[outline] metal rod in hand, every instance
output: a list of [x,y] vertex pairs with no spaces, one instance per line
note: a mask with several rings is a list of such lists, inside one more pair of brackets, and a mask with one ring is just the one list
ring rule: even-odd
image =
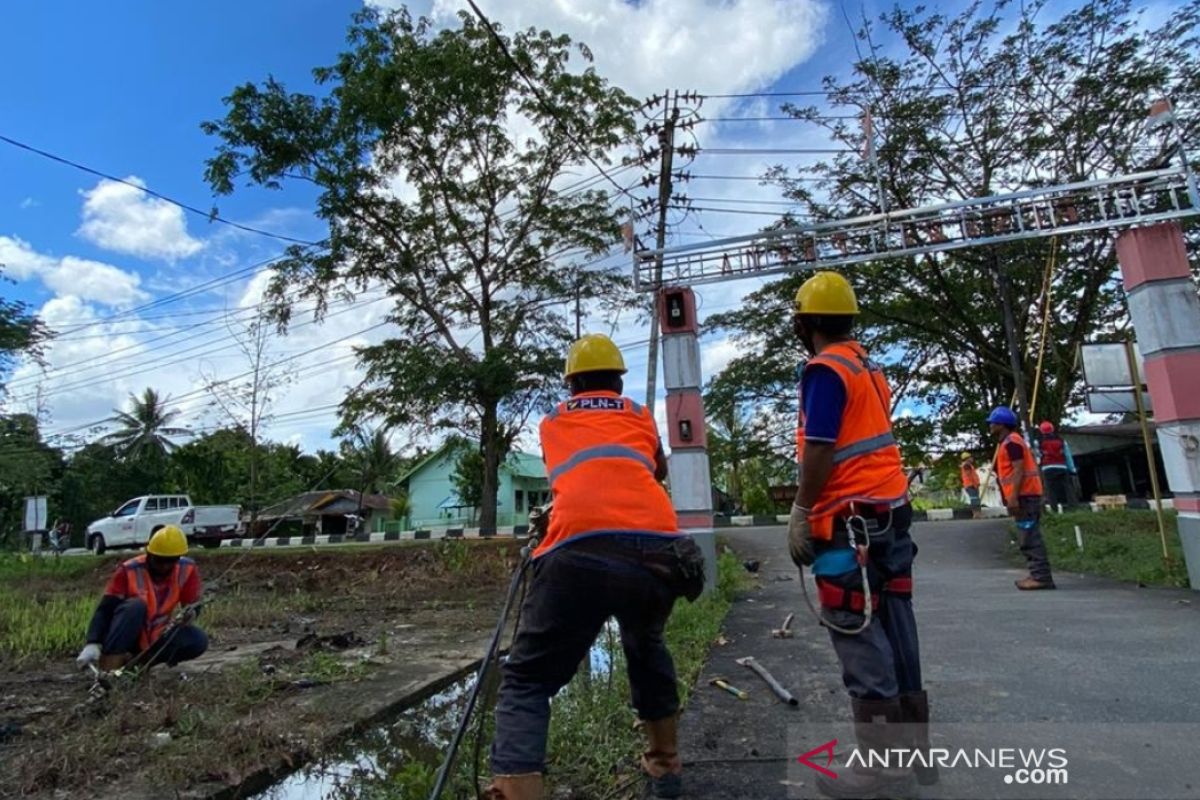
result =
[[774,677],[770,672],[752,657],[738,658],[737,663],[747,667],[757,674],[777,696],[780,700],[791,706],[798,706],[798,700],[781,684]]
[[454,735],[438,773],[434,787],[430,795],[430,800],[438,800],[445,788],[458,751],[475,710],[478,699],[489,675],[491,666],[496,659],[509,614],[525,571],[536,543],[536,539],[531,539],[522,550],[522,560],[514,574],[494,632],[478,671],[476,681],[472,689],[461,721]]

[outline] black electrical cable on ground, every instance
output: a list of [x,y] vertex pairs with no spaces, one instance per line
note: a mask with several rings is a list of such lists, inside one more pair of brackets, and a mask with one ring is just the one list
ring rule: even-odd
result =
[[[487,719],[487,713],[479,713],[476,726],[472,768],[473,785],[477,800],[481,800],[482,795],[479,789],[480,779],[479,768],[485,724]],[[529,583],[528,570],[525,568],[519,597],[516,608],[516,616],[514,620],[512,637],[510,641],[514,641],[520,629],[521,618]],[[495,691],[499,690],[497,685],[484,704],[485,708],[493,704],[495,700]],[[500,653],[496,653],[497,661]]]
[[492,665],[497,659],[500,643],[512,608],[526,571],[531,562],[531,556],[536,543],[535,537],[521,549],[521,562],[513,576],[498,621],[478,672],[461,721],[455,732],[438,773],[434,787],[428,800],[438,800],[447,785],[455,759],[477,706],[479,697],[490,675]]

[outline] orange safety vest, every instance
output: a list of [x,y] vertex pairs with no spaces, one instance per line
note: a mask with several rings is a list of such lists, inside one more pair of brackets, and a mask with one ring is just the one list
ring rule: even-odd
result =
[[801,384],[797,383],[798,411],[796,434],[796,443],[797,463],[802,468],[804,459],[805,423],[804,404]]
[[540,424],[540,438],[554,504],[547,532],[533,554],[537,558],[570,538],[609,533],[648,533],[673,535],[679,533],[677,516],[665,488],[655,479],[656,455],[661,445],[656,426],[648,409],[629,398],[610,392],[592,392],[576,395],[556,407]]
[[796,443],[797,463],[802,466],[804,458],[804,449],[805,439],[803,410],[800,410],[796,432]]
[[880,367],[869,359],[864,349],[855,341],[833,344],[807,363],[809,367],[818,364],[831,369],[839,376],[846,390],[846,401],[838,437],[834,444],[834,467],[811,511],[809,519],[813,538],[828,540],[832,538],[834,517],[852,505],[898,507],[907,501],[908,482],[903,470],[900,452],[893,435],[890,416],[891,402],[890,390]]
[[1039,497],[1044,493],[1038,467],[1031,450],[1020,435],[1014,431],[1003,440],[997,452],[997,472],[999,485],[1006,502],[1011,496],[1010,491],[1013,487],[1015,466],[1007,451],[1006,445],[1010,443],[1021,445],[1022,455],[1023,476],[1021,484],[1017,489],[1017,497],[1028,496]]
[[980,488],[980,480],[976,468],[972,465],[963,463],[960,468],[962,484],[964,488]]
[[168,588],[167,596],[160,602],[146,562],[147,557],[144,553],[123,563],[127,582],[127,596],[140,598],[146,604],[147,610],[146,620],[139,636],[139,648],[144,651],[158,640],[168,625],[173,611],[179,603],[182,589],[196,567],[193,561],[186,557],[180,558],[172,573],[165,581]]

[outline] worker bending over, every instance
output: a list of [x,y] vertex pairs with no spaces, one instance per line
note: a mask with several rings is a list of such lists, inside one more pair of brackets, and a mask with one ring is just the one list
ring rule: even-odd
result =
[[655,797],[679,797],[682,791],[681,763],[677,750],[676,718],[679,706],[675,669],[664,639],[664,628],[677,596],[697,597],[704,586],[703,559],[692,539],[680,533],[672,503],[660,482],[667,476],[667,463],[651,411],[622,395],[625,366],[619,350],[608,337],[592,333],[574,342],[567,354],[565,376],[571,397],[549,413],[540,426],[541,445],[552,491],[552,509],[545,534],[533,554],[532,577],[520,617],[520,626],[504,667],[496,710],[496,730],[490,756],[494,779],[485,796],[494,800],[533,800],[541,798],[551,698],[570,680],[610,616],[618,621],[634,704],[650,743],[641,761]]
[[[116,671],[136,656],[141,667],[163,662],[171,666],[199,657],[207,650],[208,640],[204,632],[192,623],[198,613],[202,589],[198,568],[186,555],[188,547],[185,535],[177,526],[167,526],[152,534],[145,553],[120,564],[109,581],[87,631],[87,643],[76,660],[81,667],[93,665],[104,671]],[[172,615],[179,607],[186,610],[172,628]]]
[[[801,286],[795,298],[794,330],[812,356],[803,373],[805,440],[801,480],[788,529],[790,555],[797,565],[813,567],[821,605],[851,700],[856,737],[861,747],[878,753],[895,747],[928,751],[929,705],[922,683],[917,629],[911,601],[913,559],[918,551],[909,534],[912,517],[904,471],[891,426],[891,393],[881,370],[850,333],[859,310],[854,292],[844,277],[834,272],[818,272]],[[911,790],[913,771],[900,768],[854,766],[833,777],[817,777],[818,789],[831,797],[866,798]],[[919,767],[916,777],[925,785],[937,781],[936,767]],[[872,603],[873,617],[863,628],[865,603]],[[860,567],[865,562],[869,592],[867,597]]]
[[1040,520],[1043,497],[1042,481],[1031,449],[1017,430],[1019,424],[1015,413],[1007,406],[998,406],[992,410],[987,419],[990,432],[1000,442],[994,467],[1002,497],[1010,515],[1015,519],[1018,529],[1018,545],[1028,564],[1029,576],[1014,582],[1019,590],[1056,589],[1046,549],[1040,529]]
[[960,469],[962,485],[971,509],[973,519],[979,519],[981,515],[980,479],[971,454],[964,451],[961,455],[961,465]]

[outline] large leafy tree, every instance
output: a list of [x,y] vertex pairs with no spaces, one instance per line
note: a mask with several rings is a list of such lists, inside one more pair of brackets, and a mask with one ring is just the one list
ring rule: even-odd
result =
[[148,386],[140,396],[130,395],[129,410],[115,410],[108,422],[118,427],[105,438],[106,443],[113,446],[121,457],[130,460],[165,465],[166,456],[178,446],[174,439],[189,434],[188,430],[175,424],[181,414],[177,409],[168,408],[169,399]]
[[316,299],[319,316],[329,295],[380,288],[392,296],[391,339],[359,351],[368,381],[343,404],[348,423],[372,417],[386,427],[419,426],[425,431],[458,430],[481,443],[483,456],[481,527],[494,527],[498,463],[531,415],[547,406],[558,385],[563,349],[571,334],[564,298],[577,292],[584,302],[610,302],[625,284],[615,271],[585,269],[582,261],[606,251],[619,235],[618,216],[601,188],[561,192],[566,180],[631,137],[633,101],[587,66],[588,49],[545,31],[518,31],[498,44],[489,30],[464,13],[457,27],[441,30],[405,11],[365,10],[356,16],[349,32],[349,49],[331,66],[314,70],[317,81],[329,90],[324,96],[292,93],[276,80],[240,86],[226,99],[227,116],[203,127],[221,142],[205,173],[216,193],[229,194],[239,180],[273,188],[292,178],[312,183],[319,193],[318,213],[328,226],[325,248],[294,248],[278,268],[272,291],[277,317],[286,324],[296,298]]
[[[22,354],[40,358],[43,346],[49,334],[43,323],[36,317],[25,303],[0,297],[0,392],[3,392],[4,382],[16,358]],[[3,277],[2,270],[4,265],[0,263],[0,282],[12,283],[10,279]]]
[[[1144,125],[1150,101],[1165,94],[1185,101],[1177,112],[1186,137],[1200,129],[1200,118],[1185,103],[1200,90],[1199,2],[1182,5],[1158,29],[1147,29],[1128,0],[1093,0],[1049,22],[1045,3],[1024,4],[1019,11],[1003,0],[988,4],[978,0],[953,17],[922,7],[896,7],[858,30],[861,49],[850,77],[827,77],[828,103],[823,107],[784,105],[785,113],[825,129],[845,152],[798,169],[778,167],[767,174],[815,220],[828,220],[978,197],[1035,186],[1079,181],[1165,165],[1174,155],[1175,139]],[[1015,245],[996,246],[866,264],[850,270],[863,307],[863,338],[887,365],[899,400],[914,400],[937,420],[937,426],[910,426],[913,436],[981,435],[987,406],[1010,402],[1015,386],[1001,310],[1001,277],[1009,284],[1027,393],[1030,389],[1040,347],[1043,310],[1050,308],[1037,417],[1057,420],[1078,397],[1076,349],[1087,338],[1119,336],[1126,323],[1111,232]],[[722,315],[715,323],[737,333],[751,352],[732,364],[765,396],[777,397],[795,389],[789,375],[800,356],[790,332],[789,305],[798,281],[793,277],[764,286],[744,311]],[[869,110],[877,135],[877,169],[862,156],[865,140],[859,118]],[[1044,277],[1053,257],[1048,305],[1043,298]]]

